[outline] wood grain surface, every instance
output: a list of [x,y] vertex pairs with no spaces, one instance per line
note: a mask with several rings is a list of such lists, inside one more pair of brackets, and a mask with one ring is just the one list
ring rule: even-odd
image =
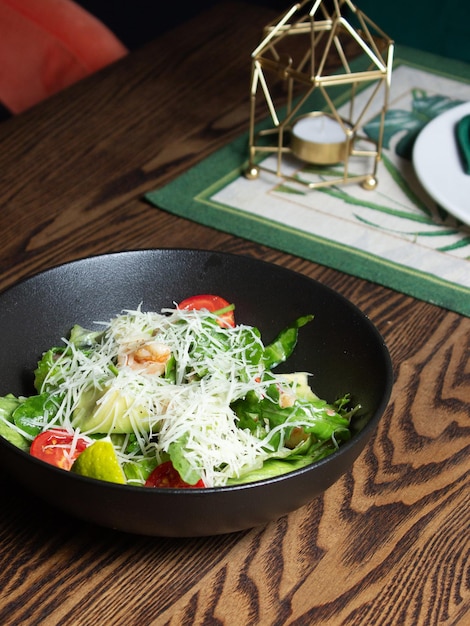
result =
[[142,195],[174,178],[248,128],[250,54],[259,41],[261,29],[274,15],[267,9],[229,1],[176,28],[120,61],[0,126],[0,290],[42,269],[92,254],[152,247],[191,247],[235,252],[279,264],[315,278],[342,293],[367,313],[383,335],[391,353],[396,378],[391,400],[374,438],[352,469],[322,496],[297,511],[262,528],[224,536],[182,540],[132,536],[83,523],[45,505],[20,488],[10,476],[0,474],[0,624],[61,626],[254,625],[462,625],[470,623],[470,488],[470,320],[399,293],[304,260],[174,217],[147,204]]

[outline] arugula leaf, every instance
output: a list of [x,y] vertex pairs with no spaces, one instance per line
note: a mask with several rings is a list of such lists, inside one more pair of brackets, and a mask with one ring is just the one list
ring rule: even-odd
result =
[[[292,432],[296,427],[295,422],[303,422],[302,430],[306,435],[313,434],[313,441],[325,441],[335,438],[350,438],[349,420],[338,413],[326,401],[318,399],[309,403],[298,399],[293,406],[283,408],[269,397],[258,399],[255,393],[250,393],[244,398],[233,403],[232,407],[239,419],[239,428],[247,428],[258,437],[266,439],[267,444],[272,445],[276,449],[285,442],[288,442]],[[264,430],[267,423],[270,430],[276,429],[274,436]]]
[[[222,350],[228,352],[232,349],[233,339],[233,330],[219,327],[216,321],[210,320],[203,320],[203,327],[204,331],[197,336],[190,352],[196,374],[201,378],[208,373],[206,363],[216,356]],[[237,328],[237,348],[244,356],[248,364],[255,365],[260,362],[263,354],[263,348],[261,343],[254,340],[256,338],[260,339],[260,333],[257,328]]]
[[304,326],[314,319],[314,315],[307,315],[299,318],[292,324],[282,330],[273,342],[265,347],[262,360],[266,369],[270,369],[285,361],[292,353],[297,343],[298,335],[298,329]]

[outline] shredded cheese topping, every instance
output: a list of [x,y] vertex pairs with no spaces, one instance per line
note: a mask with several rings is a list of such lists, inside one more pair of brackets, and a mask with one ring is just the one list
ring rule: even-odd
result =
[[[267,384],[260,381],[260,364],[252,364],[249,358],[250,350],[263,349],[259,336],[251,326],[238,325],[234,328],[214,328],[216,317],[207,311],[167,309],[159,313],[142,311],[140,307],[136,310],[127,310],[104,325],[103,339],[89,350],[85,350],[64,339],[67,349],[60,355],[43,383],[43,389],[49,389],[60,404],[54,423],[88,434],[122,432],[134,432],[142,455],[152,451],[157,457],[184,441],[186,464],[201,476],[206,486],[226,485],[227,478],[240,476],[245,470],[260,468],[269,454],[265,443],[249,431],[237,428],[237,417],[229,405],[237,399],[245,397],[248,391],[253,390],[262,398]],[[175,365],[174,380],[153,373],[145,367],[133,367],[133,360],[128,358],[152,341],[167,347]]]

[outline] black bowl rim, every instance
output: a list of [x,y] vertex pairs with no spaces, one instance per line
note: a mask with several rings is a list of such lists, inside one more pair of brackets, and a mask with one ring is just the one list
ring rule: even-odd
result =
[[[291,477],[307,474],[329,463],[331,459],[346,454],[359,444],[359,440],[368,440],[375,429],[389,402],[392,390],[394,373],[391,358],[386,344],[381,334],[366,314],[347,298],[332,288],[311,277],[286,267],[271,262],[240,254],[207,249],[175,247],[161,247],[157,248],[128,249],[123,251],[113,251],[85,256],[53,266],[26,276],[1,291],[0,296],[18,286],[50,273],[84,262],[97,261],[104,258],[140,255],[146,255],[163,252],[177,253],[181,252],[229,257],[233,259],[241,257],[258,265],[271,266],[275,265],[277,271],[283,272],[287,275],[301,275],[306,281],[315,283],[325,290],[333,294],[347,306],[355,310],[363,319],[377,339],[382,349],[386,372],[384,393],[380,403],[375,412],[357,436],[353,435],[350,440],[344,443],[332,454],[301,468],[287,472],[281,475],[237,485],[184,489],[172,488],[158,488],[146,489],[141,486],[125,485],[99,480],[71,473],[51,465],[49,469],[54,472],[68,473],[73,480],[83,481],[95,485],[100,482],[107,488],[152,494],[172,494],[176,497],[209,494],[250,490],[282,482]],[[44,468],[45,462],[35,458],[0,436],[0,445],[5,445],[18,454],[34,464],[39,464]]]

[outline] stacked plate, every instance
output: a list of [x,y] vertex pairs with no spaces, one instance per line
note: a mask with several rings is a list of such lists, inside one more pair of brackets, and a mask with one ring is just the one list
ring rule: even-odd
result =
[[466,173],[459,150],[456,135],[456,126],[463,117],[470,114],[470,101],[451,109],[440,115],[426,125],[422,132],[418,135],[413,152],[413,163],[418,178],[425,189],[434,200],[443,208],[466,224],[470,225],[470,174]]

